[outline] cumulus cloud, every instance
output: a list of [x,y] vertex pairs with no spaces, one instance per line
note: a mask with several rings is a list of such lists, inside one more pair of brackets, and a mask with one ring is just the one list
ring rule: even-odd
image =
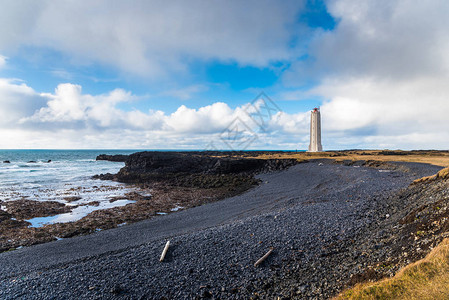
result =
[[308,112],[304,113],[290,114],[283,112],[278,112],[270,121],[270,127],[269,125],[270,130],[278,130],[282,132],[294,134],[299,134],[307,136],[309,132],[309,124],[310,120]]
[[304,92],[304,88],[288,94],[290,98],[314,95],[324,99],[322,107],[323,133],[323,143],[328,144],[328,148],[349,148],[353,147],[370,148],[448,148],[447,131],[449,124],[449,102],[447,97],[449,90],[447,83],[449,79],[449,35],[445,29],[449,26],[447,15],[449,3],[445,1],[418,2],[405,0],[385,1],[356,1],[339,0],[327,2],[329,13],[339,21],[334,31],[324,31],[315,37],[309,48],[310,60],[297,61],[284,75],[284,82],[290,85],[306,84],[312,80],[318,84],[312,89]]
[[231,122],[234,117],[234,112],[227,104],[220,102],[197,109],[190,109],[183,105],[178,108],[174,113],[167,117],[166,122],[168,126],[174,130],[181,132],[216,132],[221,130]]
[[[323,125],[329,133],[354,135],[359,137],[359,144],[368,144],[372,147],[377,147],[371,141],[381,141],[381,136],[390,147],[424,148],[444,148],[449,146],[445,139],[435,138],[432,143],[428,143],[428,139],[422,139],[421,136],[426,134],[437,137],[438,133],[444,134],[449,125],[449,120],[447,116],[449,109],[447,78],[429,80],[423,79],[416,79],[412,81],[400,82],[395,82],[361,79],[342,82],[325,82],[315,90],[318,94],[324,95],[331,99],[322,105],[322,112],[327,117],[323,119]],[[408,136],[406,144],[402,139],[395,139],[396,136]]]
[[43,106],[48,99],[44,96],[40,95],[24,83],[16,80],[0,78],[0,125],[3,127],[10,127],[14,126],[16,121],[23,117],[33,114],[35,110]]
[[0,26],[10,29],[0,31],[0,51],[10,51],[22,46],[47,48],[69,54],[79,63],[87,61],[104,63],[128,71],[160,78],[164,74],[185,71],[189,60],[199,59],[206,60],[232,61],[242,65],[267,66],[270,62],[289,59],[293,54],[291,50],[292,34],[296,34],[297,28],[292,26],[298,13],[304,7],[304,1],[283,1],[282,6],[276,1],[206,1],[196,0],[188,1],[136,0],[131,2],[99,0],[93,1],[42,1],[25,1],[5,3],[0,12]]
[[292,115],[282,112],[272,113],[261,128],[261,122],[250,114],[263,109],[263,102],[259,101],[232,108],[226,103],[218,102],[195,109],[182,105],[176,111],[168,114],[159,110],[142,111],[138,110],[123,110],[119,104],[130,101],[140,101],[138,97],[124,90],[116,89],[104,94],[94,95],[83,93],[81,86],[69,83],[59,84],[53,93],[38,93],[24,83],[6,79],[0,79],[0,104],[2,108],[0,115],[0,132],[4,138],[0,142],[0,148],[148,148],[187,148],[196,149],[204,147],[211,141],[217,141],[216,146],[227,150],[227,145],[222,138],[223,132],[229,131],[230,126],[237,120],[242,123],[239,130],[245,131],[246,136],[257,135],[257,139],[249,146],[275,148],[288,145],[294,148],[296,141],[292,142],[290,137],[292,133],[302,135],[301,127],[307,122],[304,114]]
[[83,94],[81,86],[68,83],[58,85],[54,93],[44,93],[40,95],[47,99],[46,105],[42,106],[30,116],[21,118],[18,123],[35,126],[42,128],[57,126],[61,128],[104,128],[146,128],[156,129],[161,126],[163,113],[159,111],[153,111],[148,114],[135,110],[129,111],[124,111],[117,108],[117,104],[134,100],[138,98],[130,93],[118,88],[106,94],[97,95]]
[[418,2],[406,0],[384,1],[360,1],[356,3],[352,1],[343,0],[329,2],[329,11],[336,18],[340,20],[336,31],[323,33],[310,48],[319,66],[339,75],[347,75],[356,76],[360,74],[385,78],[391,80],[402,80],[417,77],[447,74],[449,67],[449,60],[446,55],[449,50],[449,35],[445,29],[449,26],[449,20],[446,15],[449,10],[449,2],[442,0],[436,0],[429,2]]

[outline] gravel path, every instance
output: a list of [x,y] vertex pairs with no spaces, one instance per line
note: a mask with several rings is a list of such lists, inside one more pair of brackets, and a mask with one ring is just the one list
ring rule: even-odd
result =
[[[408,172],[339,165],[324,160],[300,164],[281,172],[259,175],[261,185],[241,195],[221,201],[91,235],[58,241],[0,254],[0,299],[83,299],[185,299],[206,298],[237,299],[285,297],[296,298],[327,298],[340,290],[351,274],[360,269],[358,255],[351,253],[351,243],[356,243],[358,237],[368,235],[370,224],[385,219],[385,211],[376,208],[391,193],[407,186],[413,179],[436,173],[441,167],[412,163],[397,163],[408,168]],[[275,250],[266,261],[256,268],[252,264],[273,246]],[[172,242],[164,263],[157,261],[168,238]]]

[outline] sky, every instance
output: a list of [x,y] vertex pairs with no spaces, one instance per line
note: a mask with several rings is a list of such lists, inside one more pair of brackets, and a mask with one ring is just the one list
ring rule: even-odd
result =
[[449,149],[449,2],[445,0],[331,0],[327,1],[211,0],[168,1],[156,0],[51,0],[0,0],[0,149],[208,149],[231,150],[257,149],[304,150],[308,148],[310,112],[314,107],[320,107],[322,122],[322,142],[324,150],[357,149]]

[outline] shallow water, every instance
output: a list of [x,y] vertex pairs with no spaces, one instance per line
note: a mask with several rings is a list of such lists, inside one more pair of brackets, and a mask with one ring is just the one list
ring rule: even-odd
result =
[[48,217],[39,217],[26,220],[32,224],[28,227],[40,227],[47,224],[60,223],[70,222],[78,220],[86,216],[90,213],[96,210],[102,209],[106,209],[126,205],[131,203],[135,203],[135,201],[125,200],[118,200],[111,203],[107,201],[103,201],[97,206],[92,206],[90,205],[77,207],[70,212]]

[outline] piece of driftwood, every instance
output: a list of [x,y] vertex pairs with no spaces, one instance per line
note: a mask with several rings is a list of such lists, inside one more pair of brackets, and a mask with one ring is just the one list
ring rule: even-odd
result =
[[270,250],[263,256],[258,260],[255,262],[254,267],[256,267],[260,264],[273,252],[274,248],[270,248]]
[[160,258],[160,262],[162,262],[164,259],[168,250],[170,243],[170,241],[167,241],[167,242],[162,253]]

